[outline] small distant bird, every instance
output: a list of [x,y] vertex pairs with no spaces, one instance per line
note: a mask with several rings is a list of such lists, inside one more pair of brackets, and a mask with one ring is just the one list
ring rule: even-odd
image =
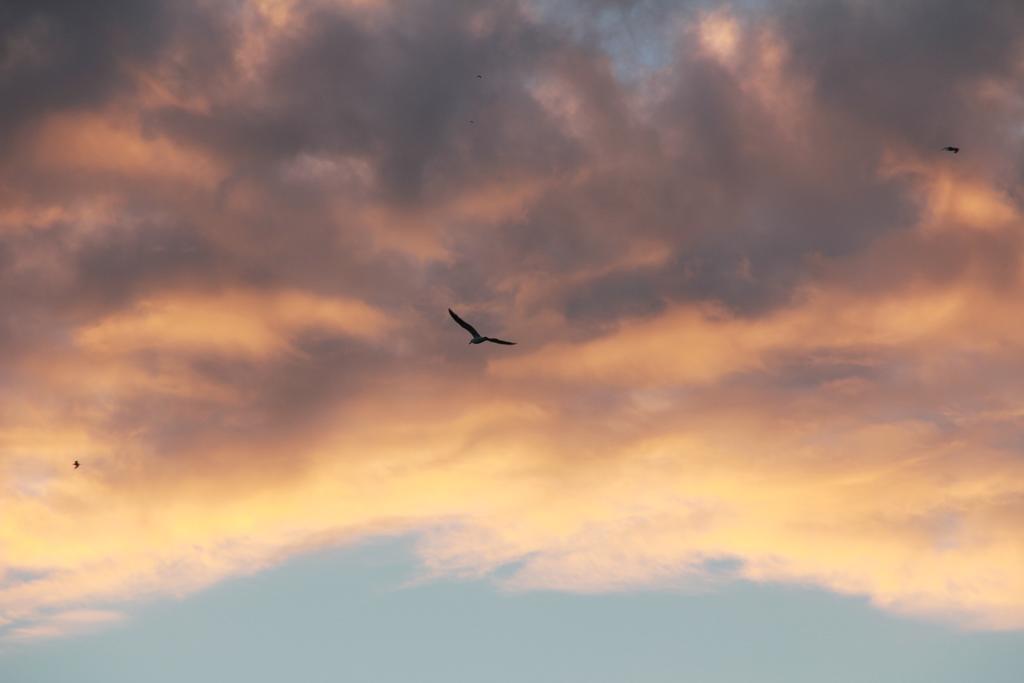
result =
[[74,468],[77,469],[81,466],[80,465],[79,461],[75,460],[73,464]]
[[482,79],[482,75],[478,74],[477,75],[476,77],[479,79]]
[[449,307],[448,311],[451,316],[459,325],[470,333],[473,337],[469,343],[472,344],[479,344],[485,342],[491,342],[506,345],[515,345],[516,342],[507,341],[495,338],[481,336],[474,327],[463,320],[454,312]]
[[475,124],[475,120],[469,120],[470,125],[471,124]]
[[960,148],[955,146],[947,146],[943,148],[943,151],[948,151],[953,153],[956,154],[959,152]]

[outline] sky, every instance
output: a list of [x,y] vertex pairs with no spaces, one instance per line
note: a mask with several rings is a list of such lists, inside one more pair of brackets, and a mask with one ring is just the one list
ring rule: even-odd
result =
[[[220,680],[242,671],[247,679],[640,681],[1010,680],[1024,668],[1024,194],[1024,5],[1014,0],[799,1],[409,0],[6,0],[0,10],[0,681]],[[484,332],[519,344],[469,346],[449,306]]]

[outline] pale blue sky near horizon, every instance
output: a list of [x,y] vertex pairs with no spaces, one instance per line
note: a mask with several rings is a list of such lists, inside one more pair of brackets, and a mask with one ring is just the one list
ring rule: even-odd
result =
[[7,643],[0,655],[0,681],[7,683],[179,683],[183,681],[284,681],[463,682],[486,681],[585,682],[800,683],[873,681],[877,683],[1017,683],[1024,668],[1024,633],[971,631],[882,612],[863,599],[792,586],[727,583],[704,593],[649,591],[589,595],[554,592],[503,592],[488,579],[410,582],[418,572],[410,538],[392,538],[310,554],[264,572],[230,580],[180,600],[164,600],[132,607],[128,620],[90,633],[33,642]]

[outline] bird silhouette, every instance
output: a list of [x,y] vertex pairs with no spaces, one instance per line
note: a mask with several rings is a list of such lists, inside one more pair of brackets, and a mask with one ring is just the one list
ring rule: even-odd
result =
[[459,325],[470,333],[473,337],[469,343],[472,344],[479,344],[485,342],[491,342],[504,345],[514,345],[517,343],[495,338],[487,337],[480,335],[474,327],[462,319],[453,311],[449,307],[448,311],[450,315],[455,321]]
[[78,460],[75,460],[73,464],[74,468],[77,469],[80,467],[80,464]]
[[476,77],[479,79],[482,79],[483,78],[482,75],[478,74],[477,75]]
[[943,148],[943,151],[948,151],[953,153],[956,154],[959,152],[960,148],[955,146],[947,146]]

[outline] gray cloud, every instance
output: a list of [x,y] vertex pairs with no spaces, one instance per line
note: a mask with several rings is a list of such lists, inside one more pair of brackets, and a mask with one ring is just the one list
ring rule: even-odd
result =
[[5,103],[0,118],[0,140],[5,146],[29,124],[46,114],[68,109],[96,107],[115,95],[131,91],[132,83],[128,69],[153,64],[179,39],[187,40],[183,54],[176,67],[179,77],[189,81],[216,71],[217,60],[223,61],[225,45],[214,14],[186,4],[151,0],[144,2],[117,0],[94,5],[65,0],[10,0],[0,10],[0,98]]
[[[591,3],[575,25],[537,22],[512,1],[487,6],[485,31],[472,31],[475,3],[399,4],[377,22],[319,3],[301,4],[290,32],[267,43],[267,60],[251,83],[240,78],[233,51],[246,37],[236,10],[152,2],[85,10],[74,3],[15,3],[4,10],[6,134],[45,111],[94,107],[129,87],[125,65],[150,67],[174,93],[204,97],[210,106],[141,105],[138,122],[147,138],[198,148],[224,163],[218,191],[174,188],[127,177],[81,177],[29,168],[13,184],[29,204],[99,191],[124,193],[115,225],[82,241],[60,222],[28,235],[2,238],[9,305],[80,320],[107,313],[160,288],[215,288],[236,282],[258,287],[290,286],[321,293],[345,292],[407,316],[442,354],[445,339],[421,327],[438,323],[426,313],[456,301],[510,308],[516,299],[504,283],[523,274],[565,278],[539,306],[553,308],[580,329],[558,331],[568,337],[604,328],[622,318],[654,315],[676,301],[716,301],[743,315],[759,315],[786,304],[799,284],[820,276],[816,259],[839,263],[885,240],[894,252],[877,255],[878,283],[960,271],[979,258],[996,274],[1013,272],[1012,237],[959,236],[956,245],[905,234],[919,218],[919,205],[906,178],[878,178],[877,167],[888,143],[931,150],[956,134],[987,142],[1006,136],[1007,112],[971,103],[970,88],[983,80],[1012,78],[1021,15],[1011,2],[987,7],[958,3],[888,6],[792,3],[782,8],[731,6],[744,31],[776,30],[789,49],[783,75],[810,83],[799,123],[782,119],[751,95],[743,76],[757,68],[754,37],[739,46],[739,69],[732,71],[701,52],[692,34],[681,39],[669,61],[643,77],[659,85],[651,106],[639,107],[644,80],[621,80],[607,46],[617,31],[652,31],[677,16],[663,3]],[[375,246],[363,220],[327,212],[337,193],[348,193],[350,207],[375,206],[417,217],[473,193],[474,187],[539,182],[539,194],[511,217],[405,228],[412,239],[434,240],[452,256],[445,262],[424,262]],[[280,169],[302,157],[359,159],[371,170],[369,183],[284,181]],[[536,99],[534,88],[546,78],[576,100],[583,135],[572,134]],[[11,269],[21,253],[53,252],[70,267],[70,279],[55,284],[44,271]],[[663,263],[618,267],[614,262],[639,238],[663,245],[669,256]],[[259,197],[259,206],[239,210],[231,198],[247,191]],[[690,19],[716,5],[696,4],[677,10]],[[33,327],[8,325],[8,341]],[[611,271],[572,280],[569,276],[597,268]]]

